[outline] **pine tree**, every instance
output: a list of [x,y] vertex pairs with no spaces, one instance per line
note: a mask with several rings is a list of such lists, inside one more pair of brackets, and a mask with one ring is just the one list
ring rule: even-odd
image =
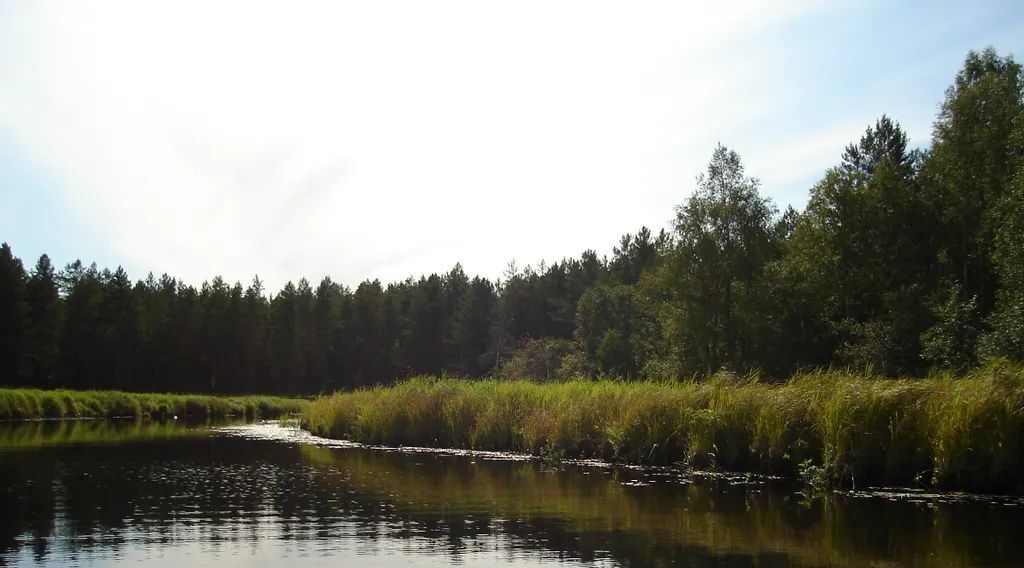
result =
[[0,384],[15,385],[22,383],[22,360],[26,337],[26,314],[25,295],[26,275],[21,261],[13,255],[11,248],[6,242],[0,245]]
[[26,362],[25,375],[28,384],[38,387],[55,387],[55,375],[57,351],[57,336],[60,324],[60,305],[55,271],[48,256],[44,254],[39,259],[26,285],[27,332],[24,349]]

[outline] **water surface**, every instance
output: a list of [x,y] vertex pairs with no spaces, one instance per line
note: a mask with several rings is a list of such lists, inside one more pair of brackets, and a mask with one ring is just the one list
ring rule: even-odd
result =
[[921,566],[1024,565],[1024,509],[1018,499],[978,499],[888,492],[807,497],[790,481],[690,475],[669,469],[616,468],[598,464],[544,462],[497,455],[372,449],[318,439],[298,430],[274,424],[232,425],[189,425],[178,422],[82,421],[0,424],[0,564],[35,566],[197,565],[240,566],[531,566],[817,566],[916,565]]

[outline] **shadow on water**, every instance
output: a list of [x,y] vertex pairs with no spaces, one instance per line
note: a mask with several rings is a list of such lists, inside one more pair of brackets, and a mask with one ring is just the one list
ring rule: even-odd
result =
[[215,430],[172,423],[127,423],[18,424],[0,426],[0,564],[97,565],[143,560],[151,564],[208,563],[257,558],[260,565],[336,563],[342,556],[348,565],[385,565],[413,560],[430,565],[588,563],[633,566],[689,566],[920,565],[924,566],[1021,565],[1024,545],[1018,535],[1024,509],[985,502],[945,503],[837,495],[808,499],[789,482],[692,478],[668,471],[486,459],[482,457],[317,446],[314,439],[274,425]]

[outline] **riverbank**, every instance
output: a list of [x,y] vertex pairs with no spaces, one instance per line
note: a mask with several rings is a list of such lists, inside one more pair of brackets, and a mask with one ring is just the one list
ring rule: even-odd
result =
[[803,477],[809,484],[854,487],[893,485],[962,490],[1023,493],[1022,458],[1024,445],[1024,369],[1001,364],[960,377],[938,375],[924,379],[880,379],[847,372],[820,372],[801,375],[779,385],[723,375],[706,382],[660,382],[576,381],[540,384],[526,381],[468,381],[446,378],[417,378],[394,385],[318,398],[303,411],[303,426],[316,435],[376,444],[413,445],[523,452],[549,457],[595,458],[628,463],[674,465]]
[[89,391],[0,388],[0,420],[54,418],[162,417],[221,418],[233,416],[251,418],[272,418],[301,412],[310,403],[302,399],[271,396],[225,396],[153,393],[132,393],[117,391]]

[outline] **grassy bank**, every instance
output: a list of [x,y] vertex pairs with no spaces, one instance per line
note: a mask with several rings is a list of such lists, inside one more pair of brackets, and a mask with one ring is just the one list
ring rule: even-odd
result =
[[303,425],[315,434],[370,443],[417,445],[516,451],[556,457],[597,458],[643,464],[685,464],[695,467],[803,476],[811,483],[851,486],[904,485],[985,491],[1024,492],[1024,435],[1024,368],[996,365],[963,377],[938,375],[925,379],[879,379],[846,372],[820,372],[799,376],[779,385],[721,375],[704,383],[586,381],[540,384],[524,381],[508,382],[418,378],[391,387],[341,393],[314,401],[303,413]]
[[301,412],[309,402],[305,400],[270,396],[224,396],[136,393],[113,391],[94,391],[11,389],[0,388],[0,419],[72,418],[139,417],[167,417],[172,416],[200,418],[219,418],[231,416],[254,418],[274,418],[285,414]]

